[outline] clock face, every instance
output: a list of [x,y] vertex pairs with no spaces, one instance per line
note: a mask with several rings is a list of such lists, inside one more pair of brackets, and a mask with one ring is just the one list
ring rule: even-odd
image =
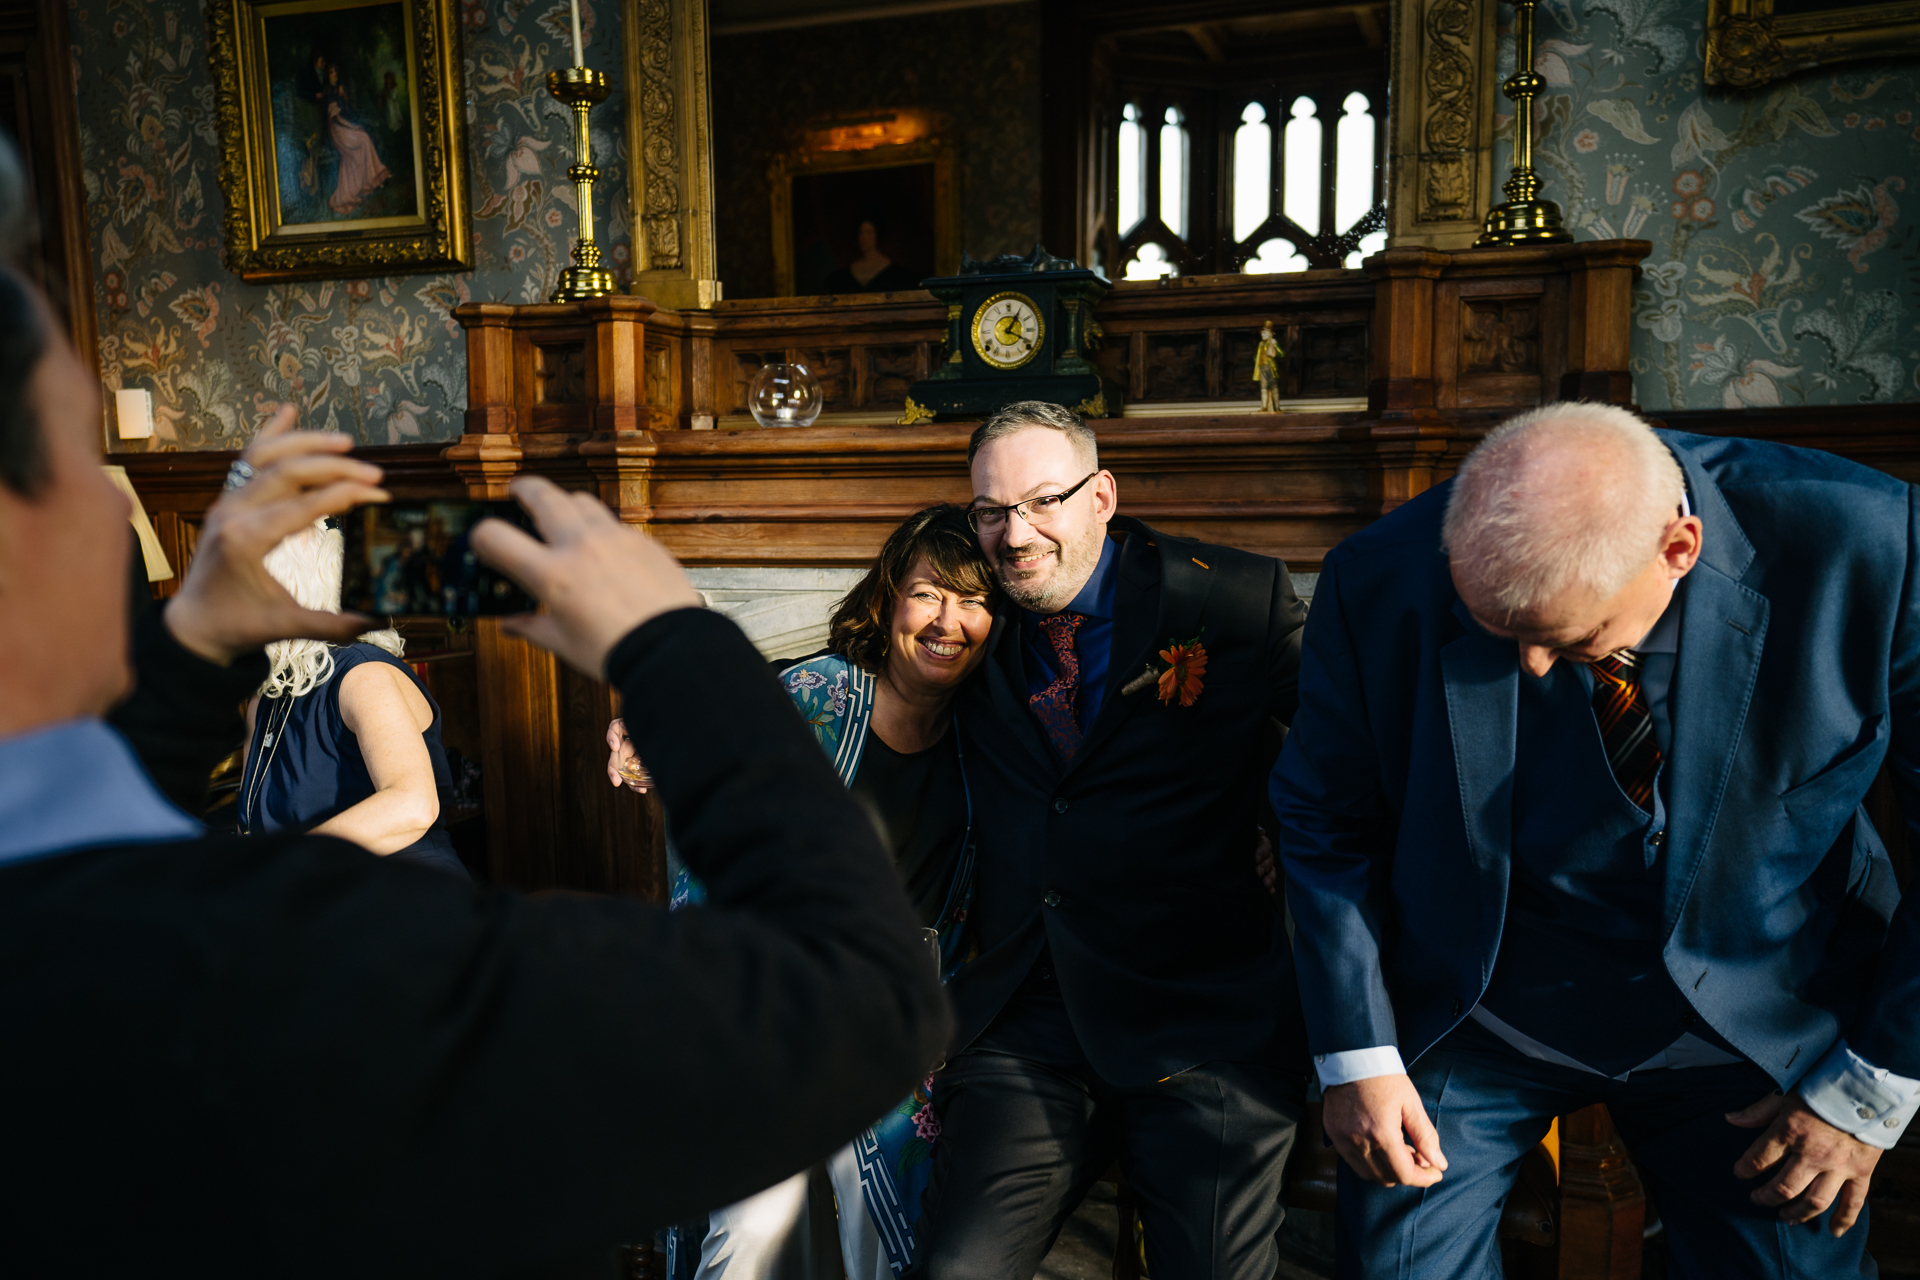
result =
[[1028,363],[1040,352],[1044,338],[1044,324],[1033,301],[1020,293],[1004,292],[988,298],[975,313],[972,326],[973,345],[982,359],[996,369],[1013,369]]

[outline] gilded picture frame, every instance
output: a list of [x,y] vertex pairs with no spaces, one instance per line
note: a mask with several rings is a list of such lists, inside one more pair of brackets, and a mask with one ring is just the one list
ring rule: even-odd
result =
[[467,269],[472,263],[461,60],[452,0],[212,0],[207,11],[216,118],[223,151],[219,179],[226,201],[225,236],[229,268],[253,284],[304,278],[345,278]]
[[1741,88],[1756,87],[1815,66],[1861,59],[1900,57],[1920,53],[1920,0],[1896,0],[1892,3],[1857,4],[1842,0],[1799,0],[1785,13],[1777,12],[1776,0],[1708,0],[1704,78],[1707,84]]
[[931,242],[927,260],[917,265],[929,276],[957,274],[960,260],[958,195],[953,150],[939,137],[923,137],[916,140],[861,149],[831,150],[804,147],[775,155],[769,168],[775,284],[777,296],[796,296],[809,272],[802,256],[808,246],[796,244],[796,182],[860,175],[886,182],[890,170],[903,184],[918,188],[910,202],[915,209],[925,208],[928,226],[907,228],[922,242]]

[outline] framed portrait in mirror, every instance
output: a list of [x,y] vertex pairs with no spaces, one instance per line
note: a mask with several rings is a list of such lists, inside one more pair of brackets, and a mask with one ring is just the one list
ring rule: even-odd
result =
[[209,8],[209,42],[223,155],[220,180],[227,206],[225,234],[230,268],[246,281],[398,274],[465,268],[470,258],[459,46],[448,0],[216,0]]
[[776,290],[782,297],[894,292],[918,289],[921,279],[955,273],[959,262],[957,201],[951,150],[938,139],[924,138],[907,143],[846,150],[799,149],[777,156],[769,171]]

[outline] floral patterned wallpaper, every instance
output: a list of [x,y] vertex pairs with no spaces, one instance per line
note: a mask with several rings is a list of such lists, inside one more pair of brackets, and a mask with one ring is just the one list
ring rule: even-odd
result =
[[[575,225],[575,187],[564,177],[574,149],[571,114],[544,89],[547,69],[572,60],[566,0],[457,0],[463,45],[474,264],[472,272],[254,286],[225,271],[213,97],[202,8],[193,0],[69,0],[103,378],[108,388],[146,387],[155,393],[155,450],[238,448],[277,404],[291,399],[302,407],[303,426],[344,429],[370,445],[449,440],[460,435],[465,404],[465,341],[449,310],[463,301],[543,301],[568,257]],[[595,189],[600,241],[621,276],[629,263],[624,109],[618,91],[593,114],[593,151],[605,177]],[[589,65],[619,77],[620,34],[613,0],[579,0]]]
[[[1920,68],[1911,63],[1827,67],[1743,94],[1702,87],[1703,5],[1694,0],[1544,0],[1538,11],[1536,69],[1549,85],[1541,102],[1537,168],[1578,239],[1643,238],[1654,242],[1635,296],[1632,366],[1638,402],[1648,410],[1920,400],[1920,240],[1900,209],[1910,178],[1920,184]],[[1502,77],[1514,67],[1510,9],[1502,8]]]
[[[191,0],[69,0],[104,381],[155,392],[157,449],[237,447],[280,400],[299,402],[307,425],[344,428],[370,444],[449,440],[462,430],[465,344],[449,310],[461,301],[542,299],[566,258],[574,224],[570,119],[544,89],[545,71],[568,56],[566,5],[558,0],[460,0],[476,268],[472,272],[250,287],[223,269],[222,209],[203,16]],[[1822,69],[1743,95],[1701,86],[1702,6],[1690,0],[1544,0],[1536,61],[1549,86],[1540,106],[1539,169],[1579,238],[1641,237],[1655,244],[1636,295],[1633,365],[1639,402],[1650,410],[1920,400],[1920,237],[1900,213],[1920,151],[1920,68],[1903,63]],[[1027,248],[1036,232],[1039,189],[1037,5],[1016,5],[714,41],[722,272],[733,297],[771,291],[764,188],[765,140],[802,116],[877,105],[933,105],[962,120],[964,243],[977,254]],[[602,242],[619,274],[629,264],[623,109],[618,93],[594,112]],[[619,33],[613,0],[580,0],[591,65],[619,76]],[[858,70],[837,76],[806,74],[831,63]],[[1500,74],[1513,66],[1508,34]]]
[[1039,235],[1041,74],[1039,4],[1023,2],[891,18],[873,18],[763,33],[716,36],[712,43],[718,267],[729,298],[767,297],[775,294],[768,164],[796,124],[886,108],[921,107],[949,117],[958,151],[962,248],[977,258],[1031,250]]

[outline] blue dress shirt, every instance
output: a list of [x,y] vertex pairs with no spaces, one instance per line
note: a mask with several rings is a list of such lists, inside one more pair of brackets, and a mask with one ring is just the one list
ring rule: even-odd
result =
[[146,773],[131,747],[119,733],[98,719],[83,717],[0,739],[0,865],[83,848],[187,840],[203,834],[203,826],[170,803]]
[[[1116,543],[1103,537],[1100,558],[1089,580],[1061,612],[1081,615],[1084,620],[1075,631],[1075,650],[1080,662],[1079,692],[1076,702],[1076,721],[1083,733],[1094,720],[1103,702],[1110,664],[1118,573]],[[1058,664],[1050,643],[1039,631],[1040,614],[1023,608],[1020,621],[1027,654],[1028,687],[1030,695],[1039,694],[1058,676]]]

